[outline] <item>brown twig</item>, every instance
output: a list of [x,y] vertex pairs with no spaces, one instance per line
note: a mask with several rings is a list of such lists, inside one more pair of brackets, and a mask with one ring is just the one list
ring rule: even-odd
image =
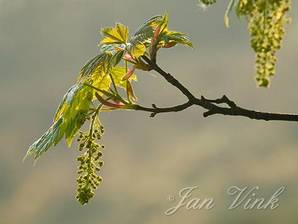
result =
[[150,70],[153,70],[159,73],[165,80],[178,89],[186,96],[188,100],[186,103],[171,107],[164,108],[160,108],[153,104],[151,108],[138,105],[136,105],[132,108],[135,110],[149,112],[151,113],[151,118],[158,114],[162,113],[177,112],[182,111],[190,107],[195,106],[199,106],[207,110],[203,114],[204,117],[208,117],[212,115],[218,114],[232,116],[239,116],[257,120],[274,121],[272,120],[287,121],[298,121],[298,114],[287,114],[264,112],[256,111],[243,108],[239,106],[225,95],[220,98],[214,100],[210,99],[206,99],[205,97],[197,98],[183,85],[174,77],[170,74],[161,69],[157,64],[145,56],[143,56],[144,61],[148,63]]

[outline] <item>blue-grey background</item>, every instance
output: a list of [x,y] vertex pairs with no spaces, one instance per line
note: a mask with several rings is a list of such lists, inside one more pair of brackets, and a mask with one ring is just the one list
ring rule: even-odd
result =
[[[298,25],[297,2],[293,1],[292,16],[293,22],[288,26],[284,47],[278,54],[279,58],[277,72],[269,89],[257,88],[254,81],[254,55],[248,44],[249,40],[244,19],[231,18],[231,28],[225,29],[223,22],[223,16],[227,1],[222,1],[206,11],[202,10],[195,0],[180,1],[176,0],[50,0],[0,0],[0,186],[0,224],[50,224],[54,223],[73,224],[86,223],[90,224],[103,223],[144,223],[148,224],[167,223],[297,223],[298,189],[298,123],[253,121],[245,118],[215,116],[205,119],[200,108],[192,108],[180,113],[161,115],[153,119],[143,112],[120,112],[104,113],[102,117],[106,130],[104,141],[106,146],[104,154],[105,165],[102,173],[104,180],[95,197],[87,206],[82,207],[75,200],[76,148],[67,149],[63,142],[46,154],[33,167],[31,159],[22,164],[22,159],[29,145],[46,130],[63,95],[75,80],[81,66],[98,52],[97,43],[100,38],[99,31],[101,27],[113,25],[115,21],[127,24],[133,32],[144,20],[154,15],[167,12],[170,17],[170,28],[189,33],[194,45],[194,49],[179,47],[162,52],[159,57],[160,65],[179,79],[197,95],[203,94],[207,97],[214,98],[226,94],[243,106],[261,110],[298,113],[297,84]],[[280,207],[273,211],[229,211],[225,208],[231,200],[225,192],[230,185],[249,186],[260,186],[259,195],[267,197],[282,185],[288,189],[280,198]],[[161,107],[184,102],[184,97],[155,73],[139,73],[139,80],[135,87],[140,103],[147,105],[155,103]],[[169,195],[176,195],[181,188],[196,185],[200,188],[193,195],[197,197],[215,197],[216,207],[210,211],[187,211],[183,209],[169,218],[162,213],[175,204],[168,200]]]

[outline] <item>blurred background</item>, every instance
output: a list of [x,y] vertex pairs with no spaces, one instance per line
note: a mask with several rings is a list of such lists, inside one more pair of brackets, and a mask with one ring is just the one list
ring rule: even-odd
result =
[[[77,147],[68,149],[63,142],[44,155],[34,167],[31,159],[21,162],[29,145],[39,137],[50,125],[57,106],[68,88],[73,84],[82,65],[98,52],[97,44],[100,37],[99,31],[101,27],[110,26],[118,21],[130,26],[131,33],[150,16],[167,12],[170,17],[170,28],[188,33],[194,44],[194,49],[179,46],[171,50],[164,50],[159,56],[159,64],[174,75],[197,95],[213,98],[226,94],[242,106],[254,109],[281,112],[298,113],[297,94],[298,77],[296,73],[298,69],[297,59],[298,51],[298,4],[293,0],[292,17],[293,21],[288,27],[283,49],[278,53],[279,58],[277,72],[269,89],[257,88],[254,81],[254,54],[250,48],[245,21],[232,16],[230,29],[224,28],[223,17],[227,1],[220,1],[214,7],[203,11],[194,0],[181,1],[175,0],[51,0],[0,0],[0,204],[0,224],[27,224],[130,223],[206,223],[297,223],[298,191],[298,123],[254,121],[244,118],[216,116],[202,118],[202,108],[192,108],[180,113],[164,114],[151,119],[148,114],[141,112],[115,112],[102,114],[102,118],[106,131],[104,138],[105,149],[104,154],[105,165],[102,174],[104,181],[91,202],[83,207],[75,200]],[[281,186],[286,186],[286,190],[280,198],[280,207],[272,211],[244,211],[240,209],[228,211],[226,207],[232,200],[225,192],[231,185],[246,186],[260,186],[259,196],[268,197]],[[139,74],[139,81],[134,85],[141,104],[167,106],[184,102],[184,97],[154,72]],[[209,211],[199,210],[189,211],[182,209],[172,216],[165,216],[164,212],[179,201],[169,201],[169,195],[176,195],[182,187],[199,186],[192,196],[201,198],[212,197],[216,200],[216,207]]]

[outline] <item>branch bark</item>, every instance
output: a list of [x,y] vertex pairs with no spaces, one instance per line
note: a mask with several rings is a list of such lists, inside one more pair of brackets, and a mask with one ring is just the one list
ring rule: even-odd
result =
[[190,107],[195,106],[199,106],[206,110],[203,114],[204,117],[208,117],[212,115],[218,114],[230,116],[239,116],[248,118],[256,120],[274,121],[298,121],[298,114],[287,114],[255,111],[238,106],[235,102],[231,100],[225,95],[220,98],[212,100],[213,99],[208,99],[202,96],[199,98],[195,97],[190,91],[173,76],[169,73],[166,72],[157,65],[156,62],[152,61],[144,55],[143,58],[148,64],[151,70],[153,70],[157,72],[168,82],[179,90],[180,90],[182,94],[186,96],[188,100],[186,103],[171,107],[161,108],[157,107],[154,103],[151,107],[146,107],[139,105],[135,105],[133,109],[135,110],[149,112],[151,113],[151,118],[158,114],[162,113],[177,112],[182,111]]

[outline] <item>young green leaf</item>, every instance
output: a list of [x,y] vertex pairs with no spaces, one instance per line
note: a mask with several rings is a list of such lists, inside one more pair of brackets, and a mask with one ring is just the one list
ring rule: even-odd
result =
[[116,27],[111,27],[103,28],[102,31],[103,36],[104,36],[100,43],[100,45],[107,44],[126,44],[126,43],[128,39],[128,28],[122,24],[118,23],[114,26]]
[[145,54],[146,50],[146,46],[141,42],[134,42],[129,45],[129,50],[128,50],[130,54],[133,58],[138,59],[140,57]]
[[53,125],[49,128],[45,134],[31,145],[28,150],[27,155],[32,155],[35,159],[39,158],[41,154],[45,152],[52,146],[57,144],[62,138],[64,136],[69,147],[71,144],[74,136],[85,121],[86,117],[92,98],[92,90],[88,87],[81,85],[75,84],[77,85],[72,86],[65,95],[62,102],[59,106],[55,116]]
[[106,73],[110,66],[111,54],[104,52],[96,56],[90,60],[85,64],[81,70],[79,78],[79,81],[89,76],[95,72],[97,69],[97,71],[100,70],[105,71]]
[[151,38],[153,36],[154,30],[155,30],[157,26],[159,26],[162,21],[164,21],[164,16],[160,15],[156,15],[158,16],[155,16],[146,21],[143,25],[138,28],[134,35],[135,36],[137,36],[141,34],[145,34]]
[[32,157],[36,160],[45,152],[52,146],[54,146],[60,141],[64,134],[64,132],[62,129],[63,118],[61,118],[54,122],[54,123],[43,135],[30,146],[28,150],[24,159],[29,156],[34,156]]
[[113,67],[118,65],[122,59],[125,53],[125,51],[121,50],[120,50],[114,54],[111,58],[111,61],[110,62]]
[[178,44],[186,45],[190,47],[193,47],[192,43],[187,36],[187,35],[181,32],[171,31],[167,31],[162,34],[161,33],[159,44],[162,48],[163,47],[167,48],[175,45]]
[[[116,85],[124,89],[126,89],[126,80],[123,79],[127,73],[126,74],[126,69],[127,68],[118,66],[111,69],[111,74],[113,77]],[[130,74],[129,80],[137,81],[137,76],[133,73],[134,71]]]
[[74,136],[85,121],[87,112],[88,112],[93,96],[93,90],[89,87],[81,84],[77,84],[72,86],[64,97],[64,98],[57,111],[55,117],[55,121],[63,117],[63,122],[61,126],[65,132],[66,141],[69,147],[70,147]]

